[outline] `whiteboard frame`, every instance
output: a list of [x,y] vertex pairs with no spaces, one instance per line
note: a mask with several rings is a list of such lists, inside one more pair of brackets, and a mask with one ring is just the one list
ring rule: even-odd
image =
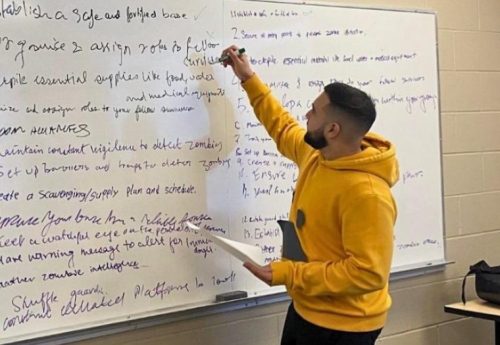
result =
[[305,5],[317,6],[330,7],[335,7],[357,9],[361,9],[380,10],[394,12],[404,12],[417,13],[430,14],[434,15],[437,29],[437,11],[429,9],[402,8],[396,8],[380,6],[358,6],[343,2],[325,1],[315,1],[285,0],[240,0],[238,1],[251,2],[256,2],[269,3],[282,4]]
[[[24,338],[26,334],[22,336],[4,339],[10,344],[32,345],[37,344],[52,344],[56,345],[85,340],[141,329],[199,318],[221,313],[234,311],[277,303],[283,303],[292,301],[286,292],[276,292],[259,296],[249,297],[237,300],[225,302],[209,302],[192,305],[186,305],[176,308],[158,310],[156,315],[114,322],[111,318],[108,323],[101,326],[91,326],[87,328],[83,325],[79,325],[80,329],[64,331],[64,328],[60,329],[62,332],[56,334],[23,340],[16,340]],[[438,108],[439,150],[439,158],[441,169],[441,196],[442,212],[443,256],[442,260],[423,262],[405,266],[401,266],[391,269],[390,282],[443,271],[446,265],[454,263],[446,260],[447,255],[445,218],[444,209],[444,192],[443,159],[440,85],[437,12],[429,9],[392,8],[388,7],[364,6],[355,6],[351,4],[332,2],[282,0],[240,0],[238,1],[283,4],[304,5],[385,11],[430,14],[434,16],[436,45],[437,75]]]

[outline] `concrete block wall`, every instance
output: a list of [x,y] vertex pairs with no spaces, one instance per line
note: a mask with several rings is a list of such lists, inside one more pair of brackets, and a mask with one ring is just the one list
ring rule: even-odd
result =
[[[443,305],[459,300],[461,280],[469,265],[483,258],[492,264],[500,264],[500,31],[500,0],[354,0],[344,4],[377,7],[405,8],[434,10],[438,13],[438,28],[443,158],[447,258],[455,263],[442,272],[394,282],[391,287],[393,305],[388,322],[377,344],[383,345],[487,345],[493,343],[493,325],[491,321],[466,318],[444,313]],[[123,345],[141,344],[146,345],[168,344],[183,345],[275,345],[279,343],[287,303],[276,304],[236,311],[82,341],[78,345],[118,344]],[[472,278],[468,286],[474,286]],[[469,288],[469,296],[474,292]]]

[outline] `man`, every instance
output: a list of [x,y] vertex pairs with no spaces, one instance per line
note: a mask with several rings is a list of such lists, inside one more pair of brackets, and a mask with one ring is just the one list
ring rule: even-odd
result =
[[246,92],[256,115],[276,143],[279,151],[298,165],[299,175],[290,211],[290,220],[294,225],[307,261],[302,262],[283,259],[262,267],[245,262],[245,267],[268,285],[285,285],[292,300],[285,322],[281,345],[303,344],[365,345],[374,344],[384,325],[391,302],[388,292],[388,284],[393,248],[393,228],[397,212],[390,188],[398,180],[398,166],[393,145],[379,136],[368,132],[376,117],[375,107],[370,97],[363,91],[341,83],[330,83],[315,100],[307,114],[307,131],[303,129],[272,95],[270,89],[257,77],[245,55],[238,55],[236,46],[231,46],[222,52],[230,58],[224,62],[224,67],[231,66]]

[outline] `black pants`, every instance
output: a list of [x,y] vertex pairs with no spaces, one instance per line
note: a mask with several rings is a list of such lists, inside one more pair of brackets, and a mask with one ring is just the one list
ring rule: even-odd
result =
[[295,310],[292,303],[289,307],[284,326],[281,345],[373,345],[381,332],[381,329],[367,332],[349,332],[332,330],[317,326],[303,319]]

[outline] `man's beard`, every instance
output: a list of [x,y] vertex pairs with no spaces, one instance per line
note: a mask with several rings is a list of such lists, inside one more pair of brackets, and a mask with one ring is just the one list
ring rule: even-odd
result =
[[326,139],[323,134],[323,128],[321,128],[314,131],[307,131],[304,137],[305,142],[315,149],[319,150],[327,146],[328,144]]

